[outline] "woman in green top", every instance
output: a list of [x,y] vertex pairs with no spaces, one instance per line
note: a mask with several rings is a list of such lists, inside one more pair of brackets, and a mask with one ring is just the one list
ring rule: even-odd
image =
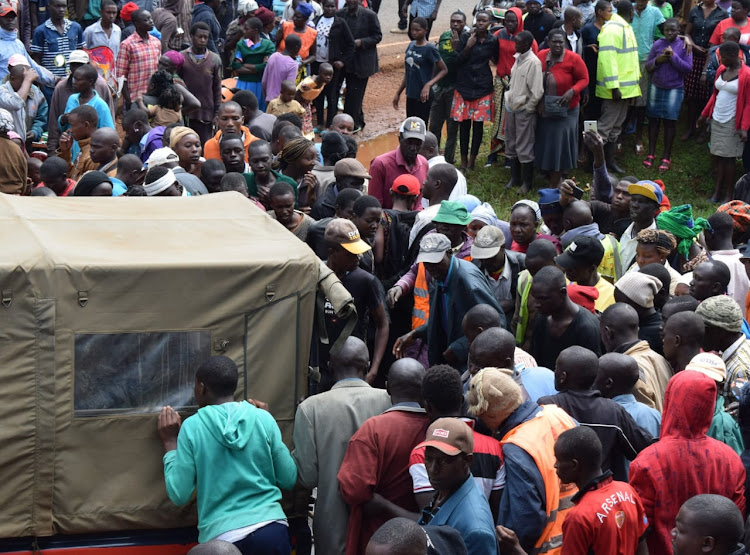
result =
[[253,17],[246,20],[243,24],[244,38],[237,43],[234,59],[231,65],[237,76],[237,89],[253,91],[257,98],[260,111],[265,112],[266,104],[262,89],[261,82],[264,70],[269,57],[276,51],[274,43],[260,36],[263,26],[262,22],[257,18]]

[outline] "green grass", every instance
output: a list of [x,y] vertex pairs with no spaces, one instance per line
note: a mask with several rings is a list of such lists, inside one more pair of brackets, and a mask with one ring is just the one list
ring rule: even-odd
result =
[[[707,144],[698,145],[692,140],[683,143],[679,137],[685,130],[685,123],[678,123],[677,136],[673,148],[671,170],[661,174],[657,170],[662,149],[663,131],[660,136],[656,151],[657,158],[652,169],[646,169],[642,164],[643,157],[636,157],[634,147],[634,135],[622,135],[622,152],[617,156],[618,164],[626,171],[626,175],[632,175],[644,179],[661,179],[665,184],[665,191],[673,207],[685,203],[692,204],[694,217],[707,217],[715,212],[717,206],[707,201],[714,189],[714,180],[711,168],[711,158]],[[490,127],[486,125],[484,140],[477,161],[477,167],[466,175],[470,193],[491,204],[501,219],[508,219],[510,209],[515,202],[523,198],[538,200],[536,190],[523,195],[514,189],[509,190],[504,187],[510,178],[509,169],[502,167],[502,154],[496,166],[484,168],[490,144],[489,133]],[[593,176],[582,167],[569,172],[579,185],[590,184]],[[548,187],[547,182],[535,171],[535,189]],[[648,127],[644,126],[644,145],[647,149]],[[740,161],[736,172],[738,179],[743,173]],[[459,158],[457,151],[456,155],[457,163]]]

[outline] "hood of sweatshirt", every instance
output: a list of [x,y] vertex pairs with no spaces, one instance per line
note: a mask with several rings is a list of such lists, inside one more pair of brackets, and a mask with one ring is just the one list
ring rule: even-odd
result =
[[703,374],[693,371],[681,371],[671,378],[666,389],[662,421],[661,438],[699,439],[705,437],[713,417],[717,394],[716,382]]
[[524,21],[522,11],[520,8],[514,7],[510,7],[507,11],[513,12],[516,16],[518,21],[518,25],[516,30],[512,36],[516,36],[520,32],[524,31]]
[[218,405],[209,405],[198,410],[197,415],[206,426],[217,441],[229,449],[240,450],[244,448],[251,438],[259,409],[247,402],[243,401],[226,403]]

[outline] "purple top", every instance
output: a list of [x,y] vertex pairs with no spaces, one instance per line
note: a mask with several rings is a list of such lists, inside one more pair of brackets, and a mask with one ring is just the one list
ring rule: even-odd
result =
[[[671,43],[668,42],[665,37],[654,42],[647,59],[646,66],[646,70],[653,70],[650,82],[657,87],[666,89],[683,88],[685,75],[691,71],[693,66],[693,62],[692,53],[688,54],[682,39],[677,38]],[[670,62],[657,65],[655,60],[669,45],[671,45],[673,52]]]
[[269,58],[262,77],[262,87],[265,97],[267,103],[279,96],[282,81],[286,80],[295,81],[299,67],[296,60],[279,52],[275,52]]

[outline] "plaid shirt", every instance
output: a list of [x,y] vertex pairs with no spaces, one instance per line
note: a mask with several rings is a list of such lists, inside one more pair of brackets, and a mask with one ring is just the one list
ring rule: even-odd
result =
[[132,100],[142,96],[146,93],[150,77],[157,71],[158,61],[161,55],[161,41],[155,37],[148,35],[148,40],[144,41],[136,31],[121,43],[115,66],[115,75],[124,77],[128,84],[129,95]]
[[722,396],[724,397],[727,405],[739,400],[739,392],[747,381],[750,381],[750,343],[743,335],[721,354],[726,366],[726,379],[723,386]]

